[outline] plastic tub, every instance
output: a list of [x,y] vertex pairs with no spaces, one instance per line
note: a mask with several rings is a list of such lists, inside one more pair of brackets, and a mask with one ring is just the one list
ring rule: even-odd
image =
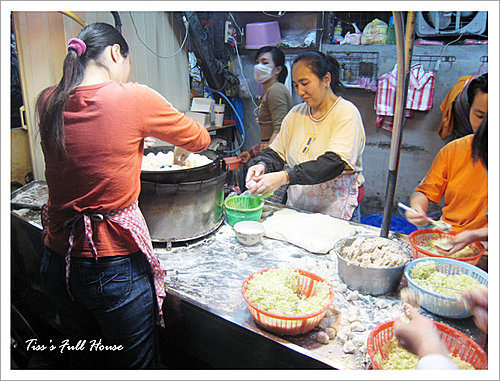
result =
[[262,22],[250,23],[246,24],[246,41],[245,48],[250,49],[258,49],[264,46],[274,46],[278,45],[281,41],[280,28],[278,21],[273,21],[269,22]]
[[[484,350],[475,342],[470,338],[461,332],[449,326],[439,322],[434,322],[440,332],[441,339],[446,343],[449,353],[469,363],[477,369],[482,370],[488,369],[488,357]],[[394,320],[382,323],[373,329],[369,335],[367,341],[367,350],[374,368],[379,370],[383,369],[379,362],[386,358],[391,348],[387,344],[394,334],[393,328]]]
[[264,202],[257,197],[249,196],[234,196],[226,199],[224,203],[226,214],[227,221],[230,226],[234,226],[237,222],[244,221],[259,221],[261,217],[264,204]]
[[[418,229],[417,227],[409,222],[405,219],[394,215],[391,219],[390,230],[396,232],[404,234],[409,234]],[[360,222],[364,224],[377,227],[381,227],[383,218],[383,215],[378,214],[376,215],[366,215],[361,217]]]
[[423,249],[420,246],[431,240],[442,238],[450,238],[459,233],[457,233],[452,231],[446,232],[434,229],[422,229],[411,233],[408,238],[409,240],[414,258],[423,258],[427,257],[438,258],[448,258],[453,259],[474,265],[477,265],[481,257],[485,252],[485,247],[479,242],[474,242],[468,245],[473,251],[475,255],[468,257],[451,257],[433,253]]

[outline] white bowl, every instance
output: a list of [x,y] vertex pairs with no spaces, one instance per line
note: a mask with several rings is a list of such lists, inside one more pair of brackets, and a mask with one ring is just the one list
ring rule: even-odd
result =
[[263,224],[259,222],[255,221],[240,221],[233,226],[237,238],[240,243],[247,246],[251,246],[256,244],[260,242],[264,234],[265,230]]

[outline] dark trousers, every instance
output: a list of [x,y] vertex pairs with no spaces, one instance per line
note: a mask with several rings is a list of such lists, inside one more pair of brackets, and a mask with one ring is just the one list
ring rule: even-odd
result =
[[66,339],[57,344],[58,350],[70,356],[71,368],[86,369],[155,368],[158,364],[158,332],[155,324],[156,312],[156,295],[152,280],[151,267],[143,253],[112,257],[102,257],[98,259],[72,257],[70,272],[70,290],[74,299],[66,292],[65,277],[65,261],[63,256],[46,248],[41,265],[41,277],[44,290],[58,312]]

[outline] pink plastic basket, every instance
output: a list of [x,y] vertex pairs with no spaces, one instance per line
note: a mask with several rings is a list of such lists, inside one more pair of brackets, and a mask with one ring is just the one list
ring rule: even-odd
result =
[[328,285],[330,292],[330,297],[327,304],[320,310],[312,314],[300,316],[287,316],[270,313],[259,308],[252,303],[248,298],[246,294],[246,288],[249,281],[256,275],[277,268],[273,268],[260,271],[250,275],[243,283],[241,290],[250,313],[258,325],[269,331],[283,335],[296,335],[305,333],[316,327],[323,318],[328,308],[334,300],[334,294],[332,286],[322,278],[312,273],[299,269],[295,269],[299,274],[299,294],[309,297],[314,295],[316,291],[316,286],[319,282],[323,282]]
[[[475,369],[480,370],[488,369],[488,357],[484,350],[474,341],[461,332],[449,326],[439,322],[434,322],[439,330],[441,338],[447,345],[449,353],[471,364]],[[394,320],[382,323],[375,327],[369,335],[367,341],[367,351],[370,357],[374,369],[384,369],[379,362],[386,359],[391,348],[387,344],[394,334],[393,329]]]

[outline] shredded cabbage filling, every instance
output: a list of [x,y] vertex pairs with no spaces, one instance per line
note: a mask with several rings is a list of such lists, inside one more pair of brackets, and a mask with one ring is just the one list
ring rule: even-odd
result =
[[473,291],[488,288],[477,280],[466,274],[456,274],[448,275],[439,271],[437,271],[435,262],[429,260],[420,262],[411,268],[410,273],[412,280],[427,290],[443,295],[450,296],[460,296],[463,291]]
[[263,310],[271,313],[288,316],[298,316],[311,314],[319,311],[327,305],[329,300],[330,292],[328,285],[324,282],[315,282],[315,290],[314,294],[307,298],[305,295],[301,295],[299,291],[299,272],[290,268],[284,267],[282,268],[272,269],[259,274],[254,275],[248,282],[246,288],[246,294],[248,298],[254,305]]
[[[385,344],[391,348],[386,358],[378,361],[384,370],[407,370],[416,369],[419,358],[414,354],[408,351],[401,346],[394,336]],[[469,370],[476,369],[471,364],[454,355],[449,354],[450,358],[455,362],[459,369],[464,370]]]

